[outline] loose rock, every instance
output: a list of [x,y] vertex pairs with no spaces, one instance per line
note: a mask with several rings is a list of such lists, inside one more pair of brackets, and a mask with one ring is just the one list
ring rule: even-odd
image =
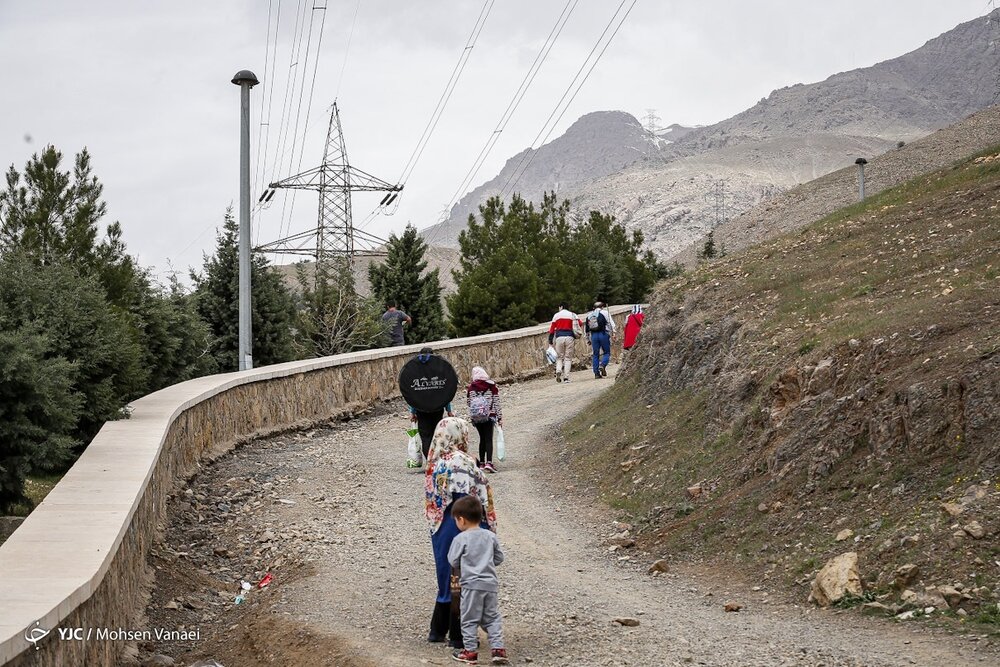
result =
[[985,530],[981,524],[977,521],[972,521],[964,526],[963,529],[967,534],[975,539],[982,539],[986,534]]
[[655,573],[665,573],[669,572],[669,566],[668,562],[664,559],[658,559],[648,568],[648,573],[652,574]]
[[640,621],[638,619],[630,617],[618,617],[613,620],[613,623],[623,626],[628,627],[635,627],[640,625]]
[[914,581],[919,573],[919,568],[914,564],[906,564],[899,567],[895,572],[895,577],[893,583],[894,588],[898,589],[902,589]]
[[854,552],[847,552],[828,561],[819,572],[813,582],[809,600],[824,607],[834,603],[848,596],[862,596],[863,588],[858,567],[858,554]]
[[724,612],[738,612],[742,609],[742,605],[734,601],[727,601],[724,605]]

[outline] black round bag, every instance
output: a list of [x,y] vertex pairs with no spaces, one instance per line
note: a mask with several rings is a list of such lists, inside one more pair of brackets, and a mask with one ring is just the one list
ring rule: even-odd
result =
[[[436,355],[422,355],[405,363],[399,374],[399,389],[405,401],[416,410],[422,412],[432,412],[445,408],[456,394],[458,387],[457,373],[448,361]],[[425,364],[419,359],[427,359]]]

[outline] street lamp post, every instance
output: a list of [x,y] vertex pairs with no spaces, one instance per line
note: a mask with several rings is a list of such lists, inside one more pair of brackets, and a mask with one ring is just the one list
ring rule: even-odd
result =
[[238,367],[240,371],[253,369],[252,346],[250,260],[250,172],[249,164],[250,154],[250,89],[259,83],[254,73],[248,70],[241,70],[232,78],[232,83],[241,86],[240,195],[239,239],[239,328]]
[[867,160],[862,157],[858,157],[854,163],[858,165],[859,171],[859,199],[863,202],[865,198],[865,164],[867,164]]

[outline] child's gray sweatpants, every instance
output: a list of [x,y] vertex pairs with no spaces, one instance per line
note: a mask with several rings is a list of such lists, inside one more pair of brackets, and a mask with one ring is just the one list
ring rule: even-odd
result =
[[463,587],[461,591],[460,605],[462,634],[465,649],[473,652],[477,651],[478,643],[478,628],[481,624],[487,633],[491,648],[504,648],[504,642],[502,634],[502,626],[498,603],[498,593],[494,591],[476,590]]

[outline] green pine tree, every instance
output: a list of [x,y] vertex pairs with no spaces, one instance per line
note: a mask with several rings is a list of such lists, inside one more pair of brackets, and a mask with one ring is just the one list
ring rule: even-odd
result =
[[717,254],[717,251],[714,239],[714,230],[709,232],[704,243],[702,248],[698,254],[698,258],[702,260],[710,260],[715,258]]
[[0,329],[0,459],[0,515],[12,513],[18,504],[30,509],[31,502],[24,494],[25,476],[36,470],[51,468],[68,462],[73,448],[78,443],[73,434],[76,426],[83,397],[73,389],[76,366],[60,356],[52,356],[51,341],[32,326],[10,330]]
[[547,321],[561,302],[580,312],[587,310],[596,299],[613,303],[634,303],[642,300],[657,279],[669,272],[649,251],[642,251],[643,238],[640,232],[630,233],[612,217],[593,210],[586,219],[571,222],[569,201],[558,202],[554,193],[546,194],[538,208],[515,195],[508,208],[497,198],[489,199],[480,209],[480,221],[473,215],[459,238],[461,254],[460,269],[454,273],[458,288],[448,301],[453,326],[459,335],[495,332]]
[[[212,337],[210,347],[217,369],[223,372],[236,371],[238,366],[239,326],[239,283],[238,224],[229,208],[225,215],[222,229],[217,233],[217,244],[215,254],[205,257],[202,274],[192,272],[191,276],[196,286],[195,301],[197,311],[208,326]],[[253,253],[251,260],[251,297],[252,353],[255,367],[288,361],[294,358],[293,333],[295,306],[293,298],[280,276],[260,253]]]
[[187,293],[175,277],[170,277],[169,287],[163,288],[145,277],[139,299],[134,309],[139,327],[139,339],[143,349],[143,364],[150,372],[148,391],[153,391],[179,382],[215,372],[216,364],[211,352],[209,327],[199,316],[194,295]]
[[107,205],[102,198],[103,186],[92,172],[90,153],[84,148],[75,158],[72,172],[61,170],[63,155],[49,144],[40,154],[33,155],[26,164],[23,175],[11,166],[6,175],[6,189],[0,192],[0,252],[17,252],[40,265],[60,262],[74,267],[82,275],[93,275],[99,280],[110,303],[127,310],[139,299],[142,288],[139,269],[125,251],[120,223],[112,221],[102,232],[100,225],[107,211]]
[[120,418],[125,404],[143,394],[149,382],[149,370],[143,365],[143,351],[138,332],[131,324],[129,314],[109,304],[96,277],[81,275],[74,267],[58,262],[40,266],[19,253],[5,252],[0,258],[0,331],[13,332],[26,328],[48,339],[46,359],[61,358],[75,365],[72,390],[83,398],[72,434],[74,441],[87,444],[106,421]]
[[442,304],[440,278],[438,269],[425,273],[428,264],[424,257],[428,246],[413,226],[408,224],[402,236],[391,235],[387,245],[387,257],[383,263],[369,265],[368,272],[373,297],[383,306],[393,304],[412,317],[413,323],[406,333],[407,343],[421,343],[439,340],[445,337],[447,332]]

